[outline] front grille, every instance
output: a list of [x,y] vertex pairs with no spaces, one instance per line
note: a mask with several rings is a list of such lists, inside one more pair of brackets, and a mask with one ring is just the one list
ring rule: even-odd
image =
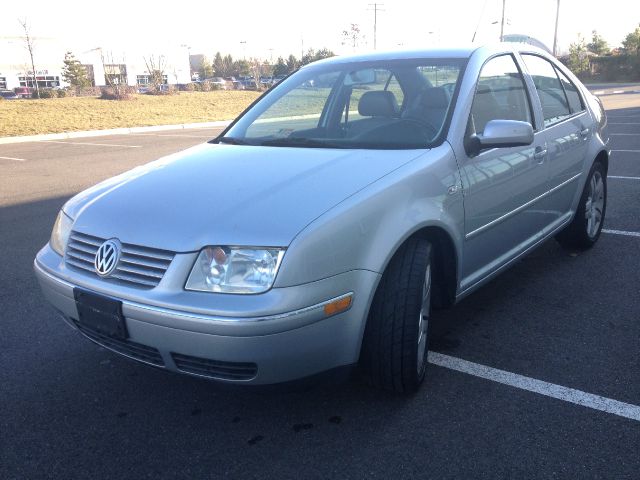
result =
[[257,366],[255,363],[233,362],[227,362],[208,359],[180,354],[175,353],[171,353],[173,359],[178,369],[183,372],[211,378],[229,380],[249,380],[255,377],[257,373]]
[[128,340],[115,338],[101,333],[80,324],[76,322],[76,325],[81,332],[92,341],[106,348],[131,358],[160,367],[164,367],[165,365],[161,355],[157,349]]
[[[174,253],[169,251],[122,243],[122,252],[117,266],[114,272],[104,279],[137,287],[150,289],[158,285],[174,257]],[[98,277],[94,267],[95,254],[105,239],[73,231],[70,236],[67,246],[65,258],[66,265],[92,274]]]

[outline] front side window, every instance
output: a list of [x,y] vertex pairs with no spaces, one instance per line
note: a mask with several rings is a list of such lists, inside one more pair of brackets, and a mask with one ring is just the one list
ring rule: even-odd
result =
[[[403,149],[429,147],[443,137],[456,86],[466,59],[407,59],[344,63],[332,63],[304,68],[279,84],[265,95],[258,103],[241,117],[218,141],[228,143],[269,146],[321,147],[328,148]],[[424,74],[425,69],[441,81],[436,82]],[[446,79],[448,88],[442,85]]]
[[534,82],[542,107],[545,127],[563,120],[571,114],[568,100],[562,85],[557,75],[555,67],[548,61],[536,55],[526,54],[521,56]]
[[471,111],[469,129],[471,134],[481,134],[489,120],[515,120],[532,123],[532,115],[523,77],[511,55],[501,55],[490,60],[484,65],[479,76]]

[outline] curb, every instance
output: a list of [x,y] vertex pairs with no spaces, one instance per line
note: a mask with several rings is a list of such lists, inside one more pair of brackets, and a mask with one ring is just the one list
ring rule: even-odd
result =
[[595,91],[591,92],[595,95],[599,96],[603,96],[620,95],[623,94],[639,94],[640,90],[617,90],[609,92],[608,92],[604,90],[597,90],[599,91]]
[[97,137],[113,135],[125,135],[135,133],[139,133],[170,130],[193,129],[201,128],[224,127],[228,126],[231,122],[231,120],[183,124],[120,128],[103,130],[77,131],[49,134],[34,135],[28,136],[4,137],[0,137],[0,144],[5,144],[67,139],[91,137]]

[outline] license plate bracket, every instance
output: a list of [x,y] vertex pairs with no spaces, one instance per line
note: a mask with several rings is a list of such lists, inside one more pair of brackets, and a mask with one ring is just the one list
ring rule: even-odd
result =
[[108,336],[120,339],[124,339],[128,338],[128,333],[124,317],[122,313],[122,302],[114,299],[78,288],[74,288],[74,296],[78,313],[78,323],[83,326]]

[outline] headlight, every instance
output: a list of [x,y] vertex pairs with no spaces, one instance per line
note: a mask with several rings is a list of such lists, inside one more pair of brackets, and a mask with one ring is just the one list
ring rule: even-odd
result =
[[50,240],[51,248],[56,252],[62,256],[64,256],[65,249],[70,235],[73,221],[70,217],[68,217],[61,209],[54,224]]
[[284,249],[268,248],[262,249],[238,247],[228,247],[212,246],[205,248],[201,251],[189,276],[185,288],[191,290],[225,293],[235,293],[252,294],[265,292],[270,289],[274,281],[284,253]]

